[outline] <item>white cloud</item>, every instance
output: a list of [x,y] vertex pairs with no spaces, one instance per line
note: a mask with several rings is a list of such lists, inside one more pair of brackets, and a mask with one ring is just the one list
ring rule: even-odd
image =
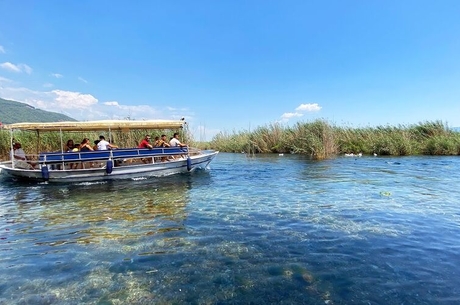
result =
[[82,94],[78,92],[65,91],[61,90],[54,90],[50,91],[57,96],[55,100],[61,108],[68,109],[84,109],[89,107],[98,103],[98,100],[90,94]]
[[28,74],[31,74],[32,72],[32,68],[25,64],[20,64],[16,65],[9,62],[5,62],[1,64],[0,63],[0,67],[6,70],[19,73],[24,72]]
[[314,104],[302,104],[298,106],[295,110],[297,111],[304,112],[314,112],[318,111],[323,107],[321,107],[316,103],[312,103]]
[[4,87],[0,86],[0,96],[3,98],[15,101],[26,103],[38,108],[49,111],[60,112],[56,105],[52,103],[53,99],[53,94],[50,92],[35,91],[27,88],[21,87],[11,87],[11,84],[10,87]]
[[5,54],[6,52],[3,46],[0,45],[0,53],[1,53]]
[[158,117],[158,111],[154,108],[148,105],[137,105],[133,106],[127,105],[119,105],[116,107],[119,116],[124,117],[129,116],[134,119],[140,120],[147,119],[151,119],[154,117]]
[[56,78],[61,78],[64,76],[58,73],[53,73],[50,75]]
[[43,87],[47,88],[51,88],[55,86],[51,83],[46,83],[42,85],[44,86]]
[[15,72],[21,72],[21,71],[18,66],[15,65],[9,62],[5,62],[1,64],[0,63],[0,67],[6,70],[12,71]]
[[0,84],[3,83],[10,83],[13,81],[11,80],[0,76]]
[[[36,91],[23,87],[15,87],[13,82],[0,78],[0,97],[7,99],[25,103],[40,109],[64,114],[81,121],[115,119],[124,119],[128,118],[138,120],[163,119],[178,119],[183,116],[187,116],[188,121],[193,115],[193,113],[182,111],[179,113],[176,108],[172,111],[167,108],[161,109],[157,109],[148,105],[125,105],[115,101],[99,102],[97,98],[90,94],[61,90]],[[206,134],[209,135],[209,129]]]
[[[186,122],[190,123],[193,119],[194,113],[188,110],[169,107],[158,109],[148,105],[136,105],[134,106],[121,104],[117,101],[108,101],[100,103],[97,98],[90,94],[85,94],[78,92],[60,90],[36,91],[23,87],[15,87],[13,82],[5,78],[0,77],[0,97],[10,100],[26,103],[39,109],[60,113],[64,114],[72,118],[82,121],[116,119],[131,119],[140,120],[163,119],[179,119],[184,116],[187,118]],[[193,123],[190,130],[196,140],[209,140],[221,130],[206,128],[199,126],[193,130]]]
[[298,117],[302,117],[304,114],[304,112],[315,112],[320,111],[321,107],[316,103],[312,103],[314,104],[300,104],[295,110],[295,112],[287,112],[282,115],[281,118],[280,122],[286,122],[293,118]]
[[53,112],[62,113],[71,117],[79,120],[100,119],[104,119],[104,112],[93,109],[97,104],[97,99],[88,94],[82,94],[78,92],[71,92],[59,90],[47,91],[35,91],[22,87],[0,87],[0,96],[3,98],[25,103],[40,109]]
[[88,81],[81,77],[78,77],[78,81],[79,80],[85,83],[88,83]]
[[284,113],[281,117],[282,120],[288,120],[294,117],[300,117],[304,115],[302,114],[297,112],[293,113],[291,112],[289,113]]
[[25,64],[19,64],[19,66],[21,69],[23,71],[30,75],[32,72],[32,68]]

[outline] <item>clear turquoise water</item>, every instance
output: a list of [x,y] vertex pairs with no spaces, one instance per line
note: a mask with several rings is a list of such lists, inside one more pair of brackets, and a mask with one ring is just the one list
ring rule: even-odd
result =
[[460,157],[345,158],[316,162],[295,155],[247,157],[243,154],[219,154],[209,170],[158,179],[70,185],[17,184],[1,180],[0,192],[0,304],[337,304],[460,304]]

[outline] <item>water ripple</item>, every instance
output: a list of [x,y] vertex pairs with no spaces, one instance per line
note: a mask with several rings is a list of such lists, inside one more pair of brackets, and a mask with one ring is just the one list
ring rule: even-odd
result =
[[222,154],[211,164],[211,169],[157,179],[147,179],[66,185],[18,184],[2,180],[0,187],[0,263],[3,281],[0,285],[0,304],[172,304],[257,304],[261,303],[310,304],[454,304],[459,303],[460,265],[458,260],[460,229],[459,193],[454,191],[460,181],[460,161],[455,157],[340,158],[318,162],[292,155],[247,157],[242,154]]

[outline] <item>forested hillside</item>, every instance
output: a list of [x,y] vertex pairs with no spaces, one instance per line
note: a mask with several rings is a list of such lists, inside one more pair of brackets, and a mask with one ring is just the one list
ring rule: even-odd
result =
[[8,124],[22,122],[45,122],[68,121],[77,121],[72,118],[65,115],[53,112],[44,111],[33,107],[27,104],[0,98],[0,122],[3,124]]

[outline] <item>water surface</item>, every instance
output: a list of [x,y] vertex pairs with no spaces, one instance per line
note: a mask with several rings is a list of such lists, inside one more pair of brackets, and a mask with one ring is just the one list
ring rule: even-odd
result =
[[60,185],[14,183],[3,180],[0,185],[0,304],[257,304],[458,304],[460,300],[460,192],[460,161],[459,157],[344,158],[322,161],[312,161],[295,155],[247,157],[243,154],[219,154],[208,170],[162,178]]

